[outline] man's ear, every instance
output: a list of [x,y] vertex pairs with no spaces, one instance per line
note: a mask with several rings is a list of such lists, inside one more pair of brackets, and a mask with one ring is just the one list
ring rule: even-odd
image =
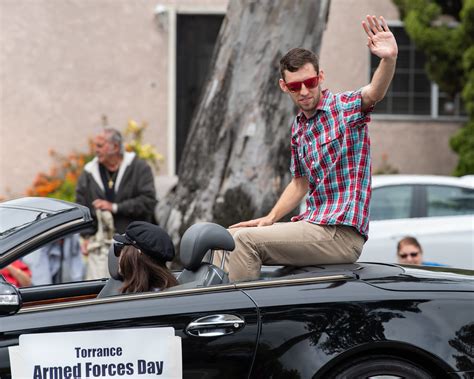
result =
[[319,83],[322,83],[325,79],[325,75],[323,70],[321,68],[319,71]]
[[115,154],[121,153],[120,152],[120,145],[118,143],[114,143],[113,148]]
[[287,86],[286,88],[286,84],[283,79],[279,79],[279,82],[280,88],[283,92],[287,93],[288,91]]

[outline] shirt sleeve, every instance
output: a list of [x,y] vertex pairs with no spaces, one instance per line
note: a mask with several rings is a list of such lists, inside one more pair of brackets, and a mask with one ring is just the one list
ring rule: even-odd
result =
[[52,276],[50,270],[50,265],[48,255],[51,248],[51,244],[48,244],[30,254],[23,259],[28,264],[31,269],[32,273],[32,285],[36,286],[37,285],[52,284]]
[[298,135],[295,130],[297,125],[296,120],[292,126],[291,150],[291,156],[290,171],[293,177],[297,178],[305,176],[305,171],[302,165],[299,155],[299,139]]
[[353,127],[359,127],[364,126],[370,121],[371,117],[370,117],[373,110],[375,106],[371,106],[367,112],[363,112],[361,108],[362,106],[362,89],[358,89],[360,90],[349,92],[351,91],[345,92],[340,94],[340,99],[344,112],[344,117],[346,122],[348,126]]
[[82,258],[82,254],[79,237],[77,234],[69,237],[70,243],[69,250],[70,258],[70,265],[69,269],[70,273],[70,281],[82,281],[84,277],[85,273],[84,264]]

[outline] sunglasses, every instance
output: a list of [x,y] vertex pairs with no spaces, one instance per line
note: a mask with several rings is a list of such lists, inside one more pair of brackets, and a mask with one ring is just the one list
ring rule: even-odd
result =
[[140,250],[140,249],[134,240],[133,243],[124,243],[114,240],[113,243],[114,255],[117,257],[119,257],[121,253],[125,246],[133,246],[137,249]]
[[402,259],[406,259],[409,256],[413,258],[417,257],[419,254],[419,252],[413,252],[409,253],[404,253],[399,255]]
[[298,81],[286,83],[285,84],[289,91],[295,93],[293,92],[298,92],[301,90],[303,83],[307,89],[312,89],[316,87],[319,83],[319,74],[318,76],[312,77],[307,79],[303,81]]
[[113,242],[114,254],[117,257],[119,257],[123,249],[126,245],[122,243],[115,241]]

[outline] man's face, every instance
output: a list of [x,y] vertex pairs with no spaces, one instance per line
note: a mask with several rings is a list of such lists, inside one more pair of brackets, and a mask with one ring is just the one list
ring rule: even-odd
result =
[[422,253],[420,249],[414,245],[406,244],[408,245],[402,245],[399,252],[398,253],[398,262],[402,264],[419,265],[423,264],[422,263]]
[[95,149],[95,153],[98,159],[101,164],[108,162],[110,158],[118,153],[117,147],[108,140],[104,134],[100,134],[96,136],[94,141]]
[[[280,78],[280,87],[284,92],[289,94],[296,106],[303,110],[307,117],[312,115],[315,112],[321,96],[321,91],[320,84],[323,80],[324,76],[321,69],[318,75],[312,63],[307,63],[294,73],[287,70],[284,71],[285,76],[284,80]],[[291,90],[291,84],[293,83],[303,82],[316,77],[317,77],[318,84],[312,89],[310,84],[306,85],[301,83],[299,90]]]

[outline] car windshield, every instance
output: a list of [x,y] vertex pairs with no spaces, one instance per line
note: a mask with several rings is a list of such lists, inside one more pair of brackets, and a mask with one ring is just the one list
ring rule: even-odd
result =
[[5,238],[30,225],[34,223],[47,217],[50,214],[42,210],[21,209],[15,208],[2,207],[0,210],[0,240]]

